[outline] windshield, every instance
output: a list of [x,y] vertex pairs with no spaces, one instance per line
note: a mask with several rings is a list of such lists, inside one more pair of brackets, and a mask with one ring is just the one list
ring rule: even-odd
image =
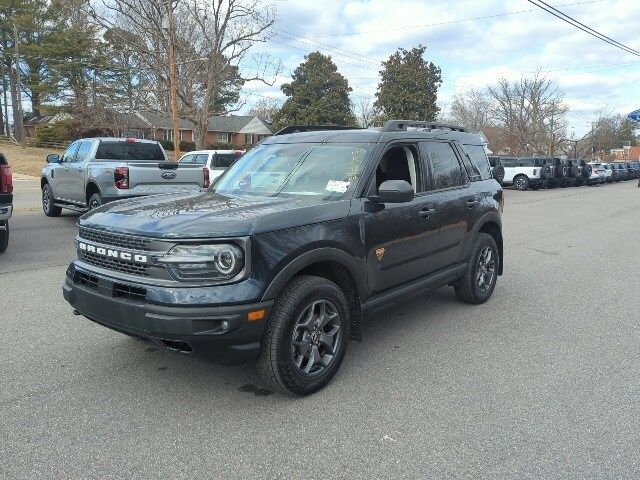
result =
[[226,195],[248,195],[278,197],[290,196],[309,197],[325,200],[337,200],[345,198],[351,193],[362,170],[369,146],[364,144],[339,143],[335,144],[277,144],[257,146],[239,159],[220,177],[212,187],[216,193]]

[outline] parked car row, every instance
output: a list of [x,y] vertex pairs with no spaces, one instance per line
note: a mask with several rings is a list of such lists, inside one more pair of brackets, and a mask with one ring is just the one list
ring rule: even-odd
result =
[[583,159],[563,159],[556,157],[511,157],[491,156],[489,159],[494,178],[504,186],[513,186],[516,190],[521,190],[589,185],[593,185],[640,178],[640,162],[636,161],[611,163],[589,162]]

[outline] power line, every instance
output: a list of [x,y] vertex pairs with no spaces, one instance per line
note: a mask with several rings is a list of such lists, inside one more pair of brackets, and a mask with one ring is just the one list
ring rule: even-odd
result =
[[625,49],[628,49],[632,51],[632,53],[640,54],[640,52],[617,41],[599,32],[584,24],[572,17],[562,12],[556,8],[552,6],[541,0],[537,0],[542,4],[550,8],[561,15],[569,19],[586,28],[592,32],[604,38],[613,42],[617,45]]
[[[488,15],[433,23],[420,25],[411,25],[404,27],[400,27],[374,30],[358,32],[353,32],[338,34],[315,35],[316,38],[341,37],[354,36],[375,33],[404,30],[414,30],[421,28],[446,25],[465,22],[489,19],[525,13],[535,12],[537,9],[526,9],[524,10]],[[557,5],[560,6],[570,6],[588,4],[604,1],[606,0],[588,0]]]
[[527,0],[528,2],[549,13],[565,22],[598,39],[615,47],[633,55],[640,56],[640,52],[637,51],[629,47],[614,40],[611,40],[607,37],[593,29],[588,27],[569,16],[552,7],[548,8],[546,6],[547,4],[539,0],[541,4],[536,3],[532,0]]

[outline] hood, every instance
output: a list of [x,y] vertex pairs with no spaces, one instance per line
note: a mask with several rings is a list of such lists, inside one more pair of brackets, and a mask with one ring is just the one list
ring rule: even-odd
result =
[[342,218],[349,213],[350,201],[324,202],[313,199],[233,196],[224,196],[211,192],[203,192],[198,194],[176,194],[141,197],[118,201],[107,204],[82,216],[79,221],[79,226],[97,229],[160,238],[195,238],[247,236],[256,233]]

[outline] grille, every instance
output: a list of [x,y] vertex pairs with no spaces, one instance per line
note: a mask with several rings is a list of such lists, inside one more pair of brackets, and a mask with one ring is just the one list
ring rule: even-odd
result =
[[89,252],[83,251],[79,251],[79,258],[87,263],[103,268],[134,275],[146,276],[148,275],[147,266],[140,264],[120,259],[106,257]]
[[80,237],[87,240],[107,245],[135,250],[150,251],[150,240],[136,237],[99,231],[80,228]]
[[113,296],[118,297],[140,302],[144,302],[146,297],[147,289],[118,283],[114,283],[113,288]]

